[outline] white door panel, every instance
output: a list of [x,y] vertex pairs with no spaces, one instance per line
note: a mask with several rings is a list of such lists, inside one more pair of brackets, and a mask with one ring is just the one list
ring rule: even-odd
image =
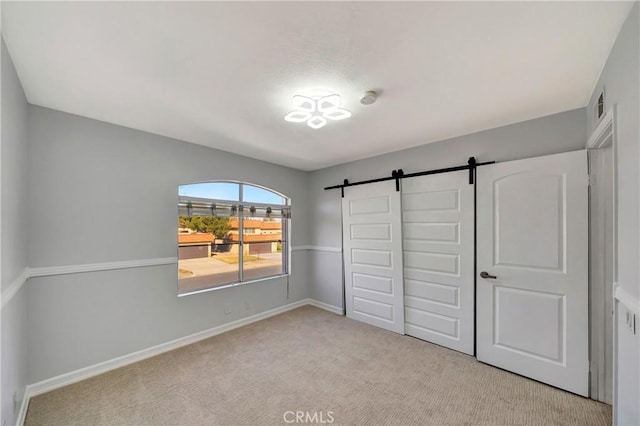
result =
[[438,174],[405,179],[402,183],[402,190],[405,310],[405,329],[407,334],[447,347],[473,355],[474,347],[474,322],[473,253],[474,223],[473,186],[468,183],[468,171]]
[[402,279],[402,253],[400,193],[395,190],[395,180],[372,184],[345,188],[345,196],[343,200],[343,239],[344,255],[346,312],[348,317],[399,333],[404,334],[403,284]]
[[479,167],[477,174],[477,273],[484,271],[497,278],[477,278],[477,356],[479,360],[582,395],[588,396],[588,242],[587,163],[585,150]]

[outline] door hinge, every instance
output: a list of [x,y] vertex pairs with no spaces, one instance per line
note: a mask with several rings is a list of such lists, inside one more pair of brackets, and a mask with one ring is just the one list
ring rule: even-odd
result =
[[589,187],[595,186],[596,184],[596,177],[593,175],[587,175],[587,183]]

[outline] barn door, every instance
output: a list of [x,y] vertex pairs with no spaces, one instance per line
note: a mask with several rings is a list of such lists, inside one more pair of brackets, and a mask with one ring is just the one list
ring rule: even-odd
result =
[[469,171],[461,171],[403,179],[402,189],[405,313],[405,328],[406,334],[469,354],[474,355],[474,186],[469,183]]
[[480,167],[477,172],[477,356],[479,360],[584,396],[588,395],[588,249],[587,159],[585,150]]
[[345,188],[345,195],[342,202],[343,220],[343,242],[345,277],[346,316],[404,335],[403,281],[402,242],[400,195],[396,190],[394,180],[372,184]]

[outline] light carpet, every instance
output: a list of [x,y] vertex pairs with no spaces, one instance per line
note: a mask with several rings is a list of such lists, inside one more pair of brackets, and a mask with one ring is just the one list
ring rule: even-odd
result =
[[478,362],[472,357],[406,336],[402,336],[309,306],[300,308],[119,369],[33,398],[29,404],[26,425],[154,425],[281,424],[296,420],[296,411],[304,414],[299,419],[308,423],[380,425],[386,424],[457,425],[611,425],[611,407]]

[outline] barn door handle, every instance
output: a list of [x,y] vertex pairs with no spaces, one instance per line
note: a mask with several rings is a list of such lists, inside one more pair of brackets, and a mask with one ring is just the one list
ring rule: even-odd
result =
[[491,275],[485,271],[482,271],[480,274],[481,278],[486,279],[496,279],[497,277],[493,275]]

